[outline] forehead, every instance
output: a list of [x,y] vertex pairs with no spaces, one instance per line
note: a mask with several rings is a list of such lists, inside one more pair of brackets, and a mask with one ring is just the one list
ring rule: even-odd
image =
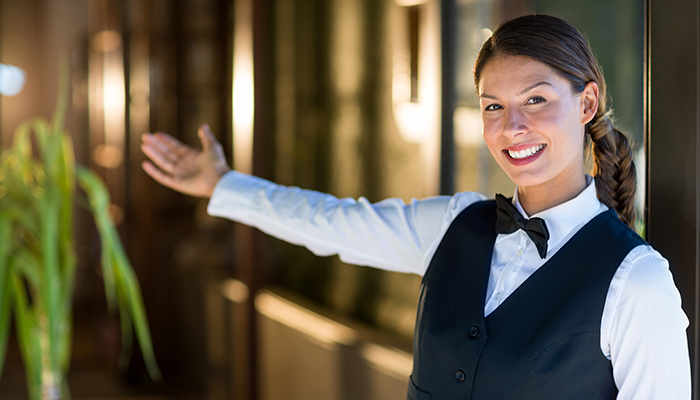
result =
[[538,82],[545,82],[555,88],[561,88],[568,86],[566,80],[552,68],[545,64],[532,58],[524,56],[499,56],[489,61],[485,66],[482,72],[479,84],[479,96],[514,93],[518,93],[522,90],[527,88]]

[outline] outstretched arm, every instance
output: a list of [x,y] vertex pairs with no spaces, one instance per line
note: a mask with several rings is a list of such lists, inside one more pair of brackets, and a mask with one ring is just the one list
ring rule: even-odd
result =
[[207,124],[200,126],[198,133],[203,150],[196,149],[186,145],[169,135],[161,132],[153,134],[149,133],[143,134],[141,149],[150,160],[142,162],[142,167],[146,173],[158,182],[172,189],[188,195],[210,198],[215,186],[222,176],[231,169],[228,165],[221,145],[210,131]]
[[444,232],[446,221],[450,221],[464,208],[476,201],[483,200],[483,196],[473,193],[466,193],[450,197],[435,197],[405,204],[401,199],[390,199],[373,204],[365,199],[339,199],[329,194],[278,185],[262,179],[231,171],[227,164],[221,147],[205,124],[198,131],[203,150],[190,147],[164,133],[143,134],[142,150],[150,160],[143,163],[143,169],[158,182],[181,193],[211,198],[207,209],[210,215],[223,217],[252,226],[280,239],[306,247],[317,255],[337,254],[348,263],[370,266],[395,271],[423,274],[426,268],[425,261]]

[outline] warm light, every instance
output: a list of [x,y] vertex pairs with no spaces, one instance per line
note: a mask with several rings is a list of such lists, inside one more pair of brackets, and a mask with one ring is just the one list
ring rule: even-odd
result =
[[117,67],[116,69],[114,65],[110,65],[105,67],[103,97],[103,106],[107,115],[108,113],[119,112],[123,109],[125,100],[123,72],[118,70],[122,69]]
[[123,222],[124,218],[124,210],[120,207],[117,205],[113,203],[109,205],[108,210],[110,216],[114,225],[117,226],[121,224]]
[[241,172],[252,173],[253,126],[254,116],[254,90],[252,28],[252,0],[240,0],[236,2],[235,16],[236,14],[234,37],[233,66],[233,124],[234,168]]
[[234,159],[236,169],[242,172],[250,172],[251,163],[253,128],[254,110],[254,93],[252,68],[247,65],[239,65],[247,63],[239,58],[234,74],[233,89],[233,126],[235,150]]
[[125,127],[125,89],[123,60],[120,53],[114,53],[107,55],[105,53],[103,75],[103,102],[105,145],[112,146],[122,151],[124,145]]
[[107,30],[96,33],[93,37],[92,43],[95,50],[100,53],[105,53],[113,51],[117,49],[121,46],[121,38],[118,32],[111,30]]
[[455,140],[458,146],[478,146],[483,144],[482,133],[483,130],[480,112],[478,109],[470,107],[459,107],[454,111]]
[[105,168],[112,169],[116,168],[122,163],[123,159],[123,152],[118,148],[113,146],[105,145],[97,145],[93,151],[93,160],[97,165]]
[[392,83],[393,107],[396,126],[402,138],[408,142],[420,144],[420,153],[426,177],[426,193],[433,194],[439,192],[440,118],[440,25],[439,2],[420,0],[397,0],[397,4],[403,6],[426,5],[420,8],[418,24],[417,53],[413,55],[417,61],[417,71],[412,72],[409,38],[407,35],[398,35],[397,39],[393,61],[393,76]]
[[388,375],[393,376],[399,379],[405,379],[411,374],[413,362],[411,355],[403,351],[374,344],[368,343],[363,346],[361,352],[364,359],[381,371]]
[[399,131],[403,138],[409,142],[423,144],[426,140],[430,138],[431,132],[431,118],[430,111],[423,104],[407,102],[396,106],[394,113]]
[[427,4],[428,0],[396,0],[396,4],[400,6],[411,6],[422,5]]
[[324,317],[298,305],[272,293],[264,291],[257,296],[255,302],[255,307],[258,312],[275,321],[301,332],[322,343],[329,344],[340,344],[348,346],[353,344],[357,339],[357,335],[354,330],[344,325]]
[[223,283],[222,288],[222,294],[228,299],[234,302],[239,304],[244,303],[248,300],[249,296],[249,289],[247,285],[243,282],[235,279],[228,279]]
[[393,104],[400,104],[411,101],[411,85],[410,62],[409,56],[401,52],[394,57],[393,68],[392,91]]

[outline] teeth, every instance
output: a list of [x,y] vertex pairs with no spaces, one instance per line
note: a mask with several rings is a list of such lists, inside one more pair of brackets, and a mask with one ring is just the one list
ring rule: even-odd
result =
[[521,159],[532,156],[542,150],[545,146],[546,145],[542,144],[540,145],[535,146],[519,151],[514,151],[508,150],[508,153],[511,158],[516,159]]

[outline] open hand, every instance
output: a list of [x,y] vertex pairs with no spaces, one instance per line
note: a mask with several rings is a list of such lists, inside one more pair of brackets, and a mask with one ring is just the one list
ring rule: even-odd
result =
[[221,177],[230,170],[221,145],[210,131],[209,126],[205,124],[199,127],[198,133],[203,150],[196,149],[186,145],[169,135],[159,132],[154,134],[148,133],[142,134],[142,152],[151,160],[142,162],[142,167],[146,173],[158,182],[167,187],[185,194],[202,197],[211,197],[214,188]]

